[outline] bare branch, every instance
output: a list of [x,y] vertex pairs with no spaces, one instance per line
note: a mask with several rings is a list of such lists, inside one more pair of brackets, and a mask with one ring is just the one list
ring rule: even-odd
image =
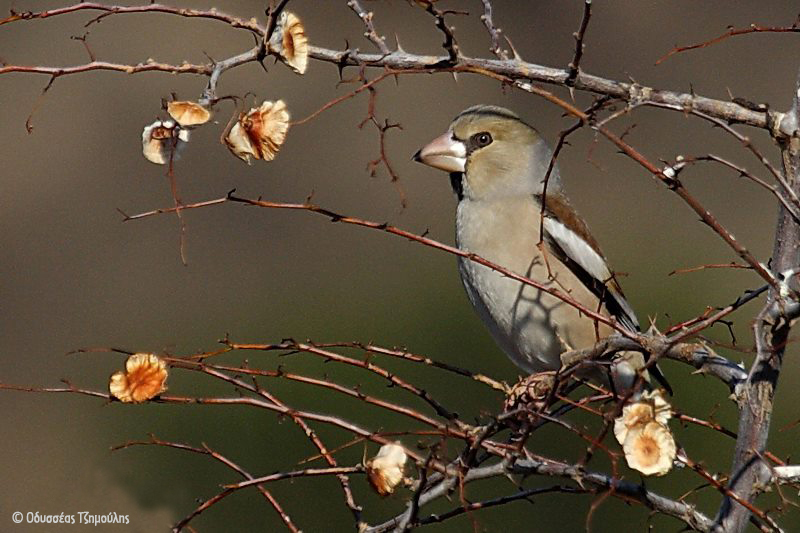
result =
[[[682,521],[688,526],[696,531],[707,532],[712,531],[713,523],[710,519],[695,509],[693,505],[666,498],[648,490],[645,486],[626,482],[604,474],[586,471],[573,465],[551,460],[527,458],[519,460],[512,464],[501,462],[489,466],[471,469],[465,477],[464,483],[508,474],[537,475],[552,477],[560,477],[573,480],[582,487],[591,487],[599,489],[611,489],[611,494],[622,499],[641,503],[652,509]],[[424,505],[446,494],[454,480],[449,478],[433,486],[420,496],[420,505]],[[366,529],[365,533],[381,533],[394,529],[401,519],[402,515],[379,525]]]
[[482,0],[484,8],[484,12],[481,16],[481,20],[486,28],[491,40],[491,45],[489,49],[499,60],[509,60],[507,51],[501,48],[501,38],[502,30],[495,26],[493,19],[493,8],[491,0]]
[[[755,175],[746,169],[728,160],[713,154],[709,154],[701,156],[679,156],[674,164],[669,166],[677,173],[681,172],[685,166],[699,162],[709,161],[721,164],[737,172],[739,176],[747,178],[768,191],[790,212],[795,219],[800,220],[800,210],[798,210],[798,203],[796,198],[790,201],[777,187],[768,183]],[[783,185],[783,189],[788,190],[781,175],[778,181]]]
[[[675,192],[686,204],[700,216],[701,220],[713,230],[747,263],[766,281],[773,286],[777,285],[773,275],[702,205],[698,199],[691,195],[675,175],[661,170],[620,137],[602,125],[591,125],[594,129],[603,135],[624,153],[647,170],[671,190]],[[572,115],[590,124],[590,116],[549,92],[533,85],[517,81],[507,80],[516,86],[531,93],[536,94],[557,105]]]
[[433,1],[425,1],[424,6],[425,10],[434,17],[436,26],[442,33],[445,39],[442,45],[444,49],[448,52],[448,58],[441,63],[441,65],[454,65],[458,63],[460,56],[460,50],[453,31],[453,28],[448,25],[445,19],[445,15],[450,14],[465,14],[467,13],[448,10],[441,11],[436,8]]
[[[266,208],[310,211],[328,218],[333,222],[351,224],[388,233],[471,260],[498,272],[512,279],[534,287],[550,294],[574,307],[594,320],[610,326],[623,335],[634,338],[635,334],[626,330],[615,321],[581,304],[559,290],[513,272],[477,255],[423,236],[406,231],[391,225],[339,214],[311,203],[292,203],[274,202],[235,196],[232,190],[227,197],[191,204],[182,205],[180,209],[189,209],[200,208],[227,202],[234,202]],[[127,221],[173,212],[176,208],[161,208],[156,210],[133,215],[125,215]]]
[[[460,55],[450,28],[443,19],[446,14],[459,12],[437,10],[432,3],[426,3],[426,10],[434,15],[437,25],[446,36],[445,45],[449,56],[441,57],[409,54],[399,49],[389,54],[365,54],[355,50],[338,51],[312,46],[308,49],[310,57],[342,67],[355,66],[387,67],[397,70],[413,70],[421,72],[467,72],[505,76],[513,80],[526,80],[561,85],[565,85],[570,76],[569,70],[556,69],[518,60],[470,58]],[[575,89],[588,91],[643,105],[665,104],[682,110],[693,109],[731,123],[741,123],[769,130],[780,124],[781,114],[768,110],[753,110],[739,103],[716,100],[696,95],[656,89],[635,84],[606,79],[579,72],[572,85]],[[263,36],[267,28],[258,24],[255,20],[243,20],[213,9],[205,11],[171,7],[160,4],[147,4],[139,6],[120,6],[91,2],[86,2],[58,9],[33,13],[15,13],[0,22],[5,23],[50,17],[81,10],[99,10],[114,14],[154,12],[219,20],[233,27],[247,30],[259,37]],[[26,67],[10,65],[0,69],[0,74],[7,72],[38,72],[50,74],[63,70],[70,74],[75,68],[87,70],[87,66],[58,68],[52,67]],[[210,75],[214,70],[214,65],[188,65],[169,68],[150,67],[151,70]],[[259,60],[260,45],[236,59],[233,64]],[[141,65],[120,65],[109,70],[140,72],[148,70]],[[778,129],[774,134],[786,134]]]
[[8,65],[0,66],[0,74],[13,73],[27,73],[44,74],[56,78],[67,75],[76,74],[97,70],[104,70],[121,72],[129,74],[158,71],[179,74],[195,74],[210,75],[213,69],[208,65],[204,65],[184,63],[180,65],[175,65],[150,61],[133,65],[113,63],[102,61],[94,61],[85,64],[71,67],[57,67]]
[[[462,55],[455,66],[450,66],[449,56],[420,56],[397,50],[385,57],[375,54],[366,54],[351,50],[337,51],[316,47],[310,47],[309,57],[338,65],[351,66],[366,65],[372,67],[387,67],[399,70],[414,70],[426,72],[460,72],[484,75],[491,74],[504,76],[514,80],[527,80],[563,86],[570,73],[566,70],[558,69],[518,60],[503,60],[466,57]],[[771,110],[756,111],[735,102],[717,100],[696,95],[652,88],[633,83],[611,80],[580,72],[573,83],[575,89],[608,96],[628,102],[637,102],[644,105],[667,104],[673,106],[680,106],[682,110],[695,109],[712,116],[734,123],[740,123],[764,129],[770,129],[770,125],[778,123],[779,114]]]
[[[105,11],[105,16],[116,14],[134,13],[157,12],[187,17],[193,17],[219,20],[235,28],[240,28],[248,30],[254,33],[261,34],[256,21],[252,19],[247,21],[228,15],[213,8],[209,10],[203,10],[174,7],[157,3],[153,3],[137,6],[129,6],[113,5],[96,2],[82,2],[70,6],[37,12],[29,12],[15,13],[4,19],[0,20],[0,25],[23,20],[43,19],[70,13],[86,10]],[[97,22],[100,18],[95,18],[86,25]]]
[[747,378],[747,372],[740,366],[717,354],[710,347],[697,343],[677,343],[672,341],[667,337],[644,335],[637,341],[617,336],[609,337],[600,341],[590,348],[566,352],[561,355],[562,364],[566,366],[573,366],[585,360],[598,358],[605,354],[619,351],[634,350],[644,350],[651,354],[657,355],[686,363],[698,369],[699,373],[711,375],[719,379],[733,391]]
[[[765,305],[753,325],[757,355],[744,387],[737,396],[739,407],[739,423],[738,436],[730,478],[729,489],[745,502],[752,502],[758,493],[769,481],[772,472],[762,459],[768,439],[775,390],[779,378],[784,352],[793,321],[798,315],[798,305],[791,285],[798,266],[797,251],[800,246],[800,224],[785,207],[781,206],[775,235],[772,261],[774,270],[782,275],[781,287],[770,291]],[[800,77],[794,91],[792,108],[787,112],[788,122],[796,127],[791,138],[781,143],[785,180],[796,194],[800,191],[800,132],[796,129],[800,121]],[[751,513],[749,508],[726,497],[715,520],[725,532],[738,533],[744,531]]]
[[666,54],[657,60],[655,64],[658,65],[667,59],[676,54],[691,50],[703,48],[713,45],[734,36],[756,33],[781,33],[792,32],[790,33],[800,32],[800,26],[799,28],[797,19],[790,27],[768,27],[752,24],[746,28],[737,28],[729,27],[728,31],[710,40],[695,44],[683,46],[676,46]]
[[[151,445],[167,447],[209,456],[233,470],[249,480],[254,480],[253,476],[233,461],[205,445],[201,448],[194,447],[186,444],[166,441],[157,438],[153,434],[148,441],[131,441],[121,445],[113,447],[112,451],[122,450],[133,446],[146,445]],[[272,494],[259,483],[255,483],[259,491],[272,506],[286,526],[288,530],[294,533],[301,532],[295,525],[292,520]],[[174,526],[173,531],[180,531],[195,517],[233,491],[225,490],[203,503],[191,513]]]
[[424,525],[442,522],[450,518],[466,513],[496,506],[524,499],[529,501],[532,496],[557,492],[557,493],[580,494],[591,492],[588,490],[574,487],[570,487],[559,485],[554,486],[522,490],[516,493],[501,497],[460,506],[441,514],[432,514],[418,520],[418,525]]
[[287,479],[291,479],[301,477],[311,477],[335,475],[346,475],[351,474],[364,473],[364,466],[349,466],[347,467],[311,468],[300,470],[276,473],[251,479],[237,483],[224,485],[224,488],[229,489],[237,490],[249,487],[254,485]]
[[391,53],[387,45],[384,38],[378,35],[373,22],[374,13],[366,11],[361,5],[358,0],[348,0],[347,6],[357,14],[364,24],[366,29],[364,36],[368,39],[379,49],[382,54],[387,55]]
[[578,75],[581,60],[583,55],[584,47],[584,40],[591,16],[592,0],[584,0],[584,8],[579,30],[573,34],[576,44],[574,55],[572,60],[568,66],[568,74],[565,83],[567,86],[572,87]]

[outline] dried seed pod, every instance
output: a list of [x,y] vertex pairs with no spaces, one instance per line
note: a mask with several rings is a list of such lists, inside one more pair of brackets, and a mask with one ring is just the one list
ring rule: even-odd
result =
[[365,466],[369,483],[378,494],[382,496],[386,496],[394,492],[396,486],[400,484],[404,476],[404,466],[407,460],[407,456],[402,446],[398,443],[389,443],[382,446],[376,456],[366,461]]
[[195,102],[189,101],[172,101],[167,103],[167,110],[170,116],[182,127],[190,127],[204,124],[210,119],[211,115],[210,111],[206,108]]
[[251,109],[248,113],[242,115],[225,138],[225,142],[233,154],[250,164],[250,157],[267,161],[273,160],[285,139],[289,126],[289,113],[282,99],[275,102],[265,101],[260,107]]
[[531,411],[537,411],[543,408],[550,397],[554,387],[556,386],[556,372],[552,371],[546,371],[533,374],[524,378],[510,389],[506,397],[504,404],[504,411],[509,411],[523,407]]
[[180,127],[177,123],[171,120],[158,120],[144,128],[142,136],[142,149],[144,157],[153,163],[163,165],[168,163],[170,159],[177,160],[178,153],[189,140],[189,131]]
[[663,476],[671,470],[676,454],[676,446],[673,436],[667,426],[657,422],[652,421],[646,424],[637,426],[628,432],[623,447],[627,464],[631,468],[636,470],[645,475]]
[[622,415],[615,420],[614,429],[615,436],[620,444],[624,444],[629,431],[637,427],[645,425],[652,421],[654,421],[666,426],[672,415],[670,404],[664,399],[663,394],[660,390],[654,390],[652,391],[643,393],[639,399],[624,406]]
[[308,39],[301,21],[295,14],[284,10],[280,15],[274,32],[270,40],[270,43],[273,49],[277,49],[282,60],[296,72],[302,74],[307,70],[309,48]]
[[110,393],[122,402],[131,403],[138,403],[146,401],[158,395],[166,390],[166,380],[168,375],[166,363],[154,354],[138,353],[130,356],[126,362],[126,370],[114,373],[110,378],[109,389]]

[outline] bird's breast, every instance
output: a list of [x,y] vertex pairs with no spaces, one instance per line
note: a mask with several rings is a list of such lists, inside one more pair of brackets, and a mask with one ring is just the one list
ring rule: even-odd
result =
[[[594,323],[585,317],[579,319],[577,310],[552,295],[510,278],[496,271],[465,258],[459,258],[459,271],[467,293],[478,314],[500,346],[517,366],[528,372],[556,369],[560,366],[560,353],[566,349],[591,345],[595,338]],[[577,280],[567,271],[556,271],[553,280],[553,260],[546,266],[539,248],[540,206],[532,196],[490,201],[477,201],[466,198],[459,202],[456,219],[456,241],[460,249],[476,254],[515,273],[560,290],[563,285],[575,284]],[[591,299],[591,295],[577,292],[573,296]]]

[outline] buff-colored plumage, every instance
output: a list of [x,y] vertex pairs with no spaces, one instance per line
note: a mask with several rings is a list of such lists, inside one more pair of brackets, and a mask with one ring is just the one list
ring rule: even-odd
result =
[[[638,323],[595,240],[564,194],[558,168],[553,169],[544,194],[544,180],[552,152],[537,131],[507,109],[491,106],[474,106],[458,115],[446,133],[419,151],[416,160],[451,173],[451,181],[459,198],[456,215],[456,242],[459,247],[568,295],[586,308],[614,318],[630,330],[638,330]],[[528,373],[558,369],[561,365],[560,354],[567,350],[591,347],[598,340],[613,333],[613,328],[588,317],[573,306],[545,292],[521,283],[468,259],[459,258],[459,272],[470,301],[498,344],[514,363]],[[542,220],[542,200],[544,195],[546,206]]]

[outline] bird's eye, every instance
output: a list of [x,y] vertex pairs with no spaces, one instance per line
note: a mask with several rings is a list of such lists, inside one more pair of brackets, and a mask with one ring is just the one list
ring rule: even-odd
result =
[[476,133],[472,138],[473,144],[477,147],[484,147],[492,143],[493,140],[491,134],[487,132]]

